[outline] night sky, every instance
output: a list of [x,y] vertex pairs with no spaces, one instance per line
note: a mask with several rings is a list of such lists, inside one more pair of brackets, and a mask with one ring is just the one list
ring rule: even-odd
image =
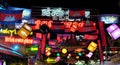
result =
[[74,9],[95,9],[99,10],[99,13],[102,14],[119,14],[120,10],[120,8],[119,4],[120,0],[8,0],[8,4],[12,6],[23,7],[27,8],[31,8],[31,6],[38,5],[42,7],[60,7]]

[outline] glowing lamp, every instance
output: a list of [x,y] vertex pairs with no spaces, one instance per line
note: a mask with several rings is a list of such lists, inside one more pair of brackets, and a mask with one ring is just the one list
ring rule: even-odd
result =
[[56,62],[55,58],[48,58],[46,59],[47,63],[56,63]]
[[51,51],[52,49],[50,47],[46,47],[46,50]]
[[19,45],[14,45],[12,49],[16,51],[19,49]]
[[94,52],[96,50],[97,46],[98,45],[94,42],[91,42],[88,47],[87,49],[92,52]]
[[73,55],[69,54],[67,55],[71,57]]
[[51,52],[49,50],[47,53],[46,51],[46,56],[50,56],[51,54]]
[[67,59],[71,58],[69,57],[71,56],[67,56]]
[[79,59],[79,56],[76,56],[76,59]]
[[60,53],[57,53],[57,57],[60,57]]
[[56,59],[54,60],[59,61],[60,59],[60,57],[56,57]]
[[78,55],[81,56],[82,56],[82,53],[79,52]]
[[38,48],[36,46],[35,48],[33,47],[32,46],[31,51],[38,51]]
[[63,54],[66,54],[67,53],[67,49],[63,48],[62,51]]
[[93,53],[91,52],[89,52],[86,56],[90,58],[92,57]]

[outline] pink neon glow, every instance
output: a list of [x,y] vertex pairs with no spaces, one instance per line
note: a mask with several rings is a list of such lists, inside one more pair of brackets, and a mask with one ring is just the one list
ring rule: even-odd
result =
[[60,57],[56,57],[56,59],[54,60],[59,61],[60,59]]
[[0,60],[0,65],[2,65],[2,60]]
[[112,32],[111,35],[115,40],[119,38],[120,36],[120,28],[118,28]]
[[87,54],[87,57],[91,58],[93,54],[94,53],[90,52]]
[[111,33],[113,31],[117,28],[119,27],[115,24],[110,25],[107,29],[107,31]]

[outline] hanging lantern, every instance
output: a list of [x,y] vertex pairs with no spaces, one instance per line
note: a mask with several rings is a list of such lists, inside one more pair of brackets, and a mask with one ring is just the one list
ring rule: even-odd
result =
[[62,51],[63,54],[66,54],[67,53],[67,49],[63,48]]

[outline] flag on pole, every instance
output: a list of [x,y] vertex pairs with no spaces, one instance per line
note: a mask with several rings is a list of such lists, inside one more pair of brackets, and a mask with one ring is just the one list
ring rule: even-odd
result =
[[23,10],[0,10],[0,23],[1,21],[3,25],[4,23],[5,22],[13,22],[22,20],[22,14]]

